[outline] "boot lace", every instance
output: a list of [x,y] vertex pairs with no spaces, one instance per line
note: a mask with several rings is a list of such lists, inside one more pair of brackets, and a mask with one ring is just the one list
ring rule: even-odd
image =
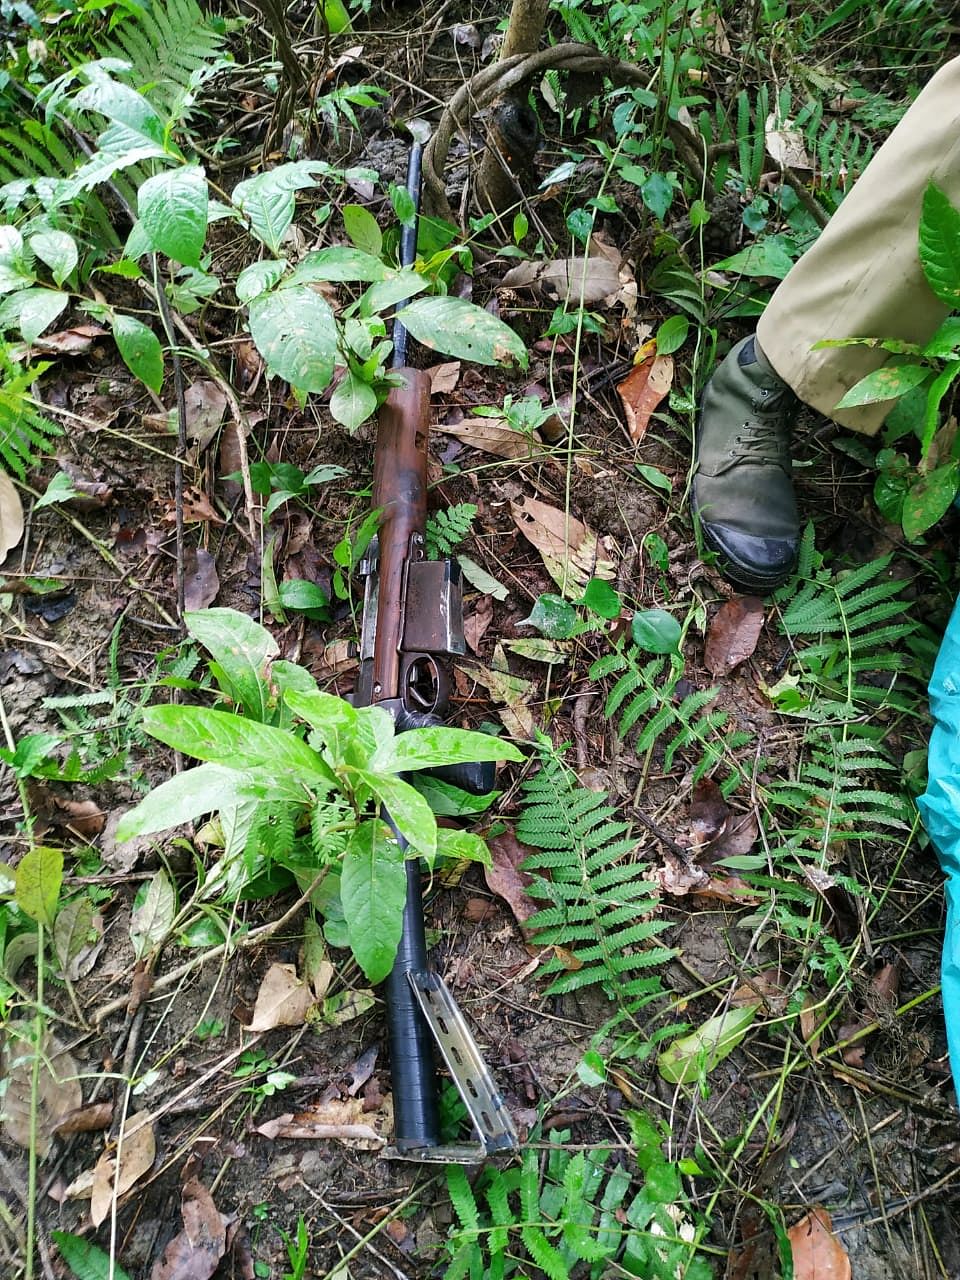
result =
[[736,454],[741,460],[782,466],[789,461],[788,427],[781,421],[774,422],[745,422],[734,441],[734,448],[731,452]]

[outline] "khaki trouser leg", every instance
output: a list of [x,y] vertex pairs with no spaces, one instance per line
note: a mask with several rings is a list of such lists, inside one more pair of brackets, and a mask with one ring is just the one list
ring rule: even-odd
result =
[[814,343],[825,338],[866,337],[896,338],[919,344],[928,340],[948,312],[926,285],[918,257],[917,239],[923,192],[931,179],[960,206],[960,56],[949,61],[931,80],[869,164],[815,244],[800,259],[775,292],[757,327],[760,346],[776,370],[804,402],[845,426],[871,435],[879,429],[893,402],[836,412],[834,407],[850,387],[889,358],[886,352],[863,347],[810,350]]

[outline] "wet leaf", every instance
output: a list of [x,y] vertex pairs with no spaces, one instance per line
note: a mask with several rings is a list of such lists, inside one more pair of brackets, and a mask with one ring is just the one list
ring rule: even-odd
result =
[[184,559],[184,606],[186,611],[196,611],[206,608],[215,600],[220,588],[220,584],[214,555],[201,547],[187,549]]
[[956,496],[958,484],[958,471],[956,463],[952,462],[925,475],[921,475],[904,496],[901,517],[904,534],[911,541],[921,536],[945,514]]
[[20,542],[24,529],[24,516],[22,503],[14,483],[6,473],[0,470],[0,563],[5,558],[8,552]]
[[830,1215],[824,1207],[816,1206],[787,1232],[792,1251],[794,1280],[851,1280],[851,1262],[845,1248],[833,1233]]
[[248,1030],[252,1032],[266,1031],[279,1026],[302,1026],[315,1002],[315,997],[310,987],[299,979],[293,965],[275,963],[270,966],[261,984]]
[[63,872],[63,851],[43,846],[38,846],[28,851],[22,858],[16,869],[15,900],[22,911],[32,919],[49,927],[54,924]]
[[508,829],[487,841],[491,856],[491,864],[484,868],[484,875],[488,888],[504,900],[510,907],[517,922],[522,926],[539,908],[538,904],[528,896],[527,890],[533,879],[531,874],[521,870],[522,863],[531,855],[532,850],[518,841],[513,831]]
[[571,514],[527,496],[521,503],[511,503],[511,513],[518,528],[540,553],[547,571],[565,596],[580,597],[590,578],[613,579],[616,567],[607,557],[607,547],[588,526]]
[[130,936],[136,958],[141,959],[163,942],[169,932],[176,914],[176,892],[165,871],[160,870],[137,893],[130,922]]
[[137,196],[140,223],[153,249],[186,266],[199,267],[207,228],[208,208],[208,188],[204,169],[195,165],[182,165],[161,172],[141,183]]
[[161,1259],[156,1262],[150,1274],[150,1280],[210,1280],[226,1251],[226,1219],[220,1214],[210,1193],[195,1177],[184,1183],[181,1199],[181,1215],[185,1228],[167,1244]]
[[692,1033],[673,1041],[658,1057],[658,1071],[663,1079],[673,1084],[691,1084],[707,1074],[742,1042],[757,1013],[757,1005],[750,1007],[733,1008],[706,1021]]
[[764,617],[762,600],[753,596],[736,596],[727,601],[720,607],[709,625],[704,650],[704,664],[714,677],[721,678],[727,675],[754,653],[763,625]]
[[287,287],[254,299],[249,303],[249,319],[251,335],[271,374],[282,378],[300,391],[317,393],[325,390],[332,378],[338,338],[336,323],[329,304],[307,285]]
[[855,407],[895,399],[927,379],[931,372],[927,365],[915,363],[896,365],[888,365],[874,371],[857,382],[843,397],[835,407],[839,409]]
[[397,313],[397,318],[414,338],[426,347],[455,357],[489,365],[516,363],[526,369],[528,361],[526,344],[510,327],[489,312],[463,299],[450,296],[436,296],[419,299]]
[[364,1111],[364,1099],[354,1097],[323,1102],[299,1113],[289,1113],[275,1118],[258,1127],[256,1132],[272,1140],[279,1138],[312,1140],[333,1139],[352,1149],[374,1151],[384,1147],[393,1126],[392,1102],[389,1097],[383,1100],[381,1107],[375,1112]]
[[[0,1054],[0,1078],[7,1084],[0,1105],[4,1135],[25,1149],[30,1146],[31,1082],[34,1058],[34,1024],[21,1021],[10,1021],[4,1026],[5,1038]],[[43,1042],[40,1064],[36,1115],[37,1151],[41,1159],[49,1152],[54,1132],[63,1119],[82,1106],[82,1091],[76,1062],[54,1035],[48,1033]]]
[[149,388],[159,395],[163,380],[163,357],[161,345],[155,333],[138,319],[121,313],[115,313],[112,322],[114,339],[122,359],[132,373]]
[[156,1154],[156,1146],[153,1128],[146,1111],[129,1116],[124,1129],[122,1142],[115,1152],[105,1151],[94,1168],[90,1212],[93,1227],[99,1227],[111,1212],[111,1205],[135,1185],[152,1167]]
[[54,947],[62,975],[69,981],[77,981],[91,971],[103,944],[103,926],[102,917],[96,913],[91,900],[83,894],[68,903],[58,912],[53,933]]
[[631,624],[631,633],[635,644],[645,651],[657,654],[679,653],[679,647],[682,633],[680,625],[672,615],[661,609],[653,609],[635,612]]
[[617,388],[618,393],[623,404],[628,432],[633,443],[638,444],[644,437],[652,414],[671,389],[674,372],[674,362],[670,355],[656,354],[656,345],[654,341],[653,352],[635,366]]
[[520,626],[531,626],[537,628],[546,637],[552,639],[566,639],[572,635],[577,623],[576,609],[560,596],[553,594],[543,594],[537,600],[529,616],[516,624]]

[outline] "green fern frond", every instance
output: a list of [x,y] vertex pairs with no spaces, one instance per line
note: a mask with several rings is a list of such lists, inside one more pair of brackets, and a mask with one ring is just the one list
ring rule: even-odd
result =
[[183,117],[184,106],[199,83],[219,62],[225,37],[194,0],[158,0],[150,6],[129,11],[123,22],[113,29],[110,39],[99,50],[101,55],[124,59],[131,64],[129,79],[162,112],[174,120]]
[[30,394],[31,384],[50,366],[44,362],[19,371],[0,354],[0,466],[24,481],[28,473],[50,452],[53,437],[62,434],[61,427],[44,417],[36,408]]
[[604,794],[582,788],[574,772],[543,737],[539,742],[540,771],[524,784],[522,812],[516,826],[517,839],[535,851],[525,860],[524,869],[534,876],[529,892],[545,904],[528,922],[541,944],[573,951],[575,967],[569,969],[555,956],[546,962],[543,972],[552,978],[547,994],[559,994],[599,983],[611,998],[623,999],[623,980],[639,970],[662,966],[676,953],[654,944],[668,924],[657,917],[660,902],[654,885],[644,879],[645,867],[631,860],[637,843]]
[[438,511],[428,516],[425,529],[425,545],[428,559],[435,560],[451,555],[454,550],[469,534],[478,509],[476,505],[471,503],[460,503]]

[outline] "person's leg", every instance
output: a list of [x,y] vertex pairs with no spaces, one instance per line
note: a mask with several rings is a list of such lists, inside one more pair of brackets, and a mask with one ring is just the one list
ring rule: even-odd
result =
[[822,338],[877,336],[922,342],[935,331],[946,311],[926,286],[916,246],[923,193],[932,178],[955,203],[960,203],[960,58],[954,58],[935,75],[872,160],[823,233],[782,282],[760,320],[757,333],[735,347],[705,386],[697,428],[696,467],[691,494],[706,545],[720,554],[722,569],[735,584],[762,592],[772,590],[788,577],[800,537],[790,475],[789,432],[796,397],[842,424],[866,433],[876,432],[890,408],[890,403],[837,412],[835,406],[851,386],[889,358],[882,350],[857,347],[810,350]]
[[810,350],[817,341],[828,338],[863,337],[897,338],[919,344],[930,338],[948,311],[926,286],[918,254],[918,230],[923,193],[931,179],[944,190],[954,204],[960,204],[960,57],[952,59],[934,76],[870,162],[817,241],[797,263],[776,291],[758,324],[757,334],[763,354],[801,400],[842,425],[871,434],[878,430],[891,406],[890,402],[837,412],[834,406],[855,383],[889,359],[889,354],[875,348],[857,347]]

